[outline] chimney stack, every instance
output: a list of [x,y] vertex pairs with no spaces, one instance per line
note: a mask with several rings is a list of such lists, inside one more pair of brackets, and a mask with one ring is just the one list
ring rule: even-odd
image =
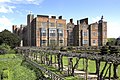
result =
[[70,22],[71,23],[73,23],[73,19],[71,17]]
[[62,19],[62,16],[59,16],[59,19]]
[[16,28],[17,30],[17,25],[12,25],[12,32],[15,33]]
[[51,16],[51,18],[56,19],[56,16]]

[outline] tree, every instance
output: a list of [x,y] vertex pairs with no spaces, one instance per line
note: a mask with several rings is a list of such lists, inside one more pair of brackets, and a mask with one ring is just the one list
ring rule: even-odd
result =
[[4,43],[8,45],[12,47],[10,48],[13,48],[20,45],[20,41],[21,41],[19,36],[17,36],[17,35],[12,33],[9,31],[5,29],[4,31],[0,32],[0,46],[3,42]]
[[3,50],[3,53],[7,53],[11,50],[10,46],[5,44],[6,43],[2,43],[0,46],[0,50]]
[[119,36],[116,40],[116,41],[115,45],[120,46],[120,38]]
[[111,46],[115,46],[116,40],[115,38],[108,38],[108,41],[106,45]]

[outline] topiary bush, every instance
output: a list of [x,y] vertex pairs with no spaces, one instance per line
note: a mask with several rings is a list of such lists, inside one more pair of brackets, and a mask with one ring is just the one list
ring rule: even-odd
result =
[[109,46],[110,52],[110,54],[118,54],[119,52],[119,50],[115,47],[113,47]]
[[5,69],[3,69],[1,73],[1,79],[4,80],[8,80],[8,79],[9,75],[8,77],[9,73],[9,70]]
[[4,43],[1,45],[0,46],[0,50],[3,51],[3,55],[4,53],[15,54],[16,53],[15,50],[11,49],[12,48],[8,45]]
[[3,73],[3,78],[8,78],[8,73],[9,71],[8,70],[4,70]]
[[4,53],[8,53],[11,49],[10,46],[4,43],[1,45],[0,46],[0,50],[4,50]]
[[64,47],[62,47],[61,46],[60,51],[62,51],[66,52],[68,50]]
[[109,53],[109,50],[107,46],[103,46],[100,51],[101,53],[99,54],[104,55]]

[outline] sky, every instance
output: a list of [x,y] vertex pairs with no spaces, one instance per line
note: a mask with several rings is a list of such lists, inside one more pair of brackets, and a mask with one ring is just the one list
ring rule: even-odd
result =
[[11,31],[12,31],[12,25],[16,25],[25,24],[26,26],[26,16],[31,12],[35,15],[39,14],[40,15],[47,15],[51,16],[52,15],[57,16],[57,17],[62,15],[65,20],[66,18],[66,22],[69,22],[69,19],[72,18],[73,18],[75,24],[78,22],[76,21],[87,17],[89,20],[89,24],[96,22],[101,19],[102,14],[104,16],[104,20],[107,21],[107,37],[110,38],[116,38],[120,36],[120,0],[0,0],[0,31],[5,30],[3,29],[7,29]]

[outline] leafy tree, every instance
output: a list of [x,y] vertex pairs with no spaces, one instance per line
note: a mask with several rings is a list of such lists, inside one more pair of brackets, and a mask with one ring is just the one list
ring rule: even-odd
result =
[[12,33],[9,31],[5,29],[4,31],[0,32],[0,46],[3,42],[4,43],[8,45],[12,47],[10,48],[13,48],[20,45],[20,41],[21,41],[19,37],[20,36],[16,36],[18,35]]
[[116,44],[114,45],[120,46],[120,38],[119,36],[116,40]]
[[0,50],[4,51],[3,52],[3,53],[7,53],[11,54],[12,52],[12,54],[16,52],[15,51],[14,49],[10,49],[12,48],[8,45],[4,43],[3,42],[0,46]]
[[6,52],[4,53],[8,53],[11,49],[10,46],[4,43],[3,42],[0,46],[0,50],[4,50]]
[[115,46],[116,40],[115,38],[108,38],[108,41],[106,45],[111,46]]

